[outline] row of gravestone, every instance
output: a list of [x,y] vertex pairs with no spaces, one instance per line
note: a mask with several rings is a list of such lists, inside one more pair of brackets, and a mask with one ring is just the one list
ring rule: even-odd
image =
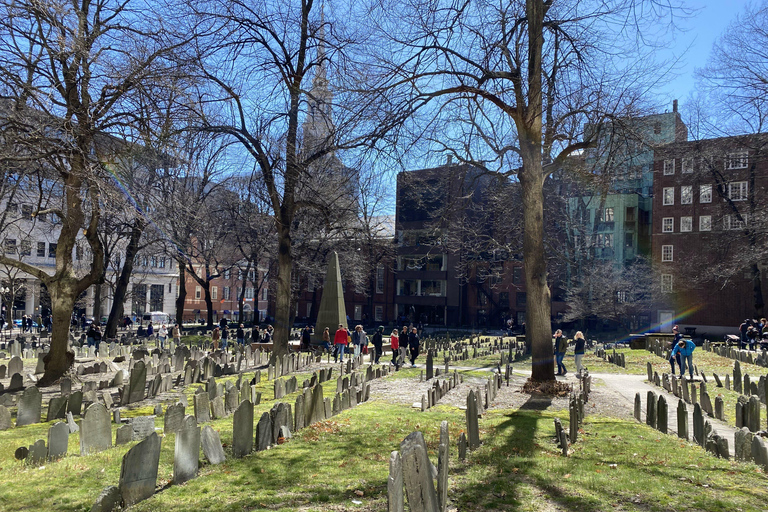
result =
[[654,373],[651,383],[661,387],[675,396],[682,399],[688,404],[700,404],[704,413],[710,417],[714,417],[721,421],[725,421],[724,408],[724,401],[722,395],[716,395],[714,406],[708,392],[706,377],[704,377],[702,382],[691,381],[684,378],[678,378],[674,375],[670,376],[664,372],[660,378],[657,372]]
[[[695,402],[693,414],[693,433],[692,440],[711,453],[721,458],[730,459],[728,439],[719,435],[705,415],[700,404]],[[661,393],[658,397],[654,391],[648,391],[646,402],[646,416],[645,421],[647,425],[658,430],[663,433],[669,433],[669,414],[667,400]],[[678,400],[677,413],[678,438],[689,440],[687,403],[683,400]],[[637,421],[642,421],[641,414],[642,407],[640,392],[635,395],[634,416]]]
[[438,379],[434,380],[432,385],[427,391],[426,395],[423,395],[420,404],[414,404],[414,406],[419,406],[422,412],[434,406],[446,395],[463,381],[463,376],[458,375],[455,370],[449,378],[443,380],[442,382]]
[[768,366],[768,352],[761,350],[757,352],[741,349],[736,346],[717,346],[713,345],[706,339],[703,345],[704,350],[710,351],[720,356],[739,361],[765,367]]

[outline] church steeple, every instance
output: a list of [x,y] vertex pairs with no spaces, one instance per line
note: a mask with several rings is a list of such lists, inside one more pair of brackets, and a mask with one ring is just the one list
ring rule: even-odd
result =
[[308,94],[308,112],[303,126],[305,151],[310,152],[329,143],[332,139],[335,127],[332,118],[332,103],[333,97],[328,84],[326,63],[327,59],[325,51],[325,37],[324,6],[321,7],[320,25],[315,35],[317,41],[316,52],[316,70],[311,89]]

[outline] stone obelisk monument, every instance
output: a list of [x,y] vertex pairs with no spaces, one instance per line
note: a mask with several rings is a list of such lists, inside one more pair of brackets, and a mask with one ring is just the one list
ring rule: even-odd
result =
[[331,344],[339,323],[347,327],[346,311],[339,265],[338,255],[335,251],[329,258],[317,320],[314,329],[314,333],[312,337],[312,341],[317,343],[322,342],[322,336],[325,326],[329,328]]

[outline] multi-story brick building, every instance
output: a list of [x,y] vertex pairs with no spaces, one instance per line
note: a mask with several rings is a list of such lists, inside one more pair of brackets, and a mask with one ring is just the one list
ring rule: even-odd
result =
[[768,293],[768,266],[768,202],[768,135],[746,135],[667,144],[657,150],[654,165],[654,194],[652,246],[652,256],[661,291],[654,319],[663,330],[675,323],[711,334],[733,332],[743,319],[764,315],[763,299]]

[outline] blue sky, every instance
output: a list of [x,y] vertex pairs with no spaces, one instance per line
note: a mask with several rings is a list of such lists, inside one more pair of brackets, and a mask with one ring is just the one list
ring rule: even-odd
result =
[[690,92],[694,90],[695,82],[694,73],[696,68],[704,67],[710,54],[713,43],[720,37],[734,18],[751,2],[747,0],[691,0],[685,4],[698,10],[691,19],[683,20],[680,25],[684,32],[678,34],[675,41],[674,55],[682,55],[681,60],[676,70],[676,76],[667,84],[661,85],[657,90],[661,102],[671,105],[672,99],[678,99],[683,103]]

